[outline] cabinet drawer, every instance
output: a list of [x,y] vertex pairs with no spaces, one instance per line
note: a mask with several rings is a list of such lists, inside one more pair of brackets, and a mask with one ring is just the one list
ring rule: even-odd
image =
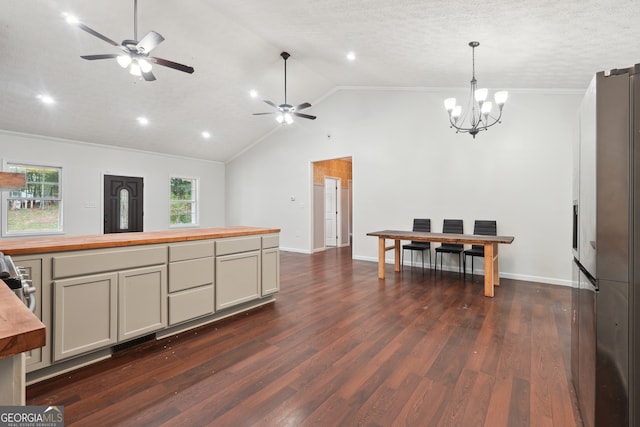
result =
[[169,295],[169,324],[172,325],[199,317],[209,314],[214,313],[214,289],[213,285],[209,285],[196,288],[190,289]]
[[214,257],[214,243],[211,239],[206,241],[194,242],[169,245],[169,262],[181,261],[198,258],[210,257]]
[[216,256],[245,252],[259,250],[261,247],[261,236],[256,236],[254,237],[233,238],[227,239],[223,239],[216,241]]
[[202,258],[185,261],[175,262],[169,264],[169,292],[173,292],[200,286],[209,284],[213,284],[214,278],[214,257]]
[[167,259],[167,246],[151,246],[142,248],[128,249],[96,250],[89,251],[75,252],[63,255],[58,255],[53,257],[53,268],[52,275],[54,279],[91,274],[149,266],[154,265],[165,264]]
[[263,249],[272,248],[278,248],[279,246],[279,235],[270,235],[268,236],[263,236],[262,239],[262,245]]

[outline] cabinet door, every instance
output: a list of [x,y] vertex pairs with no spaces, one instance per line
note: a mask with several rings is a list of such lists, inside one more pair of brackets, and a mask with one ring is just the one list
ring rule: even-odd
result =
[[[34,294],[36,299],[36,303],[35,314],[39,319],[43,320],[42,313],[42,261],[40,258],[32,259],[14,258],[13,259],[16,265],[25,269],[32,283],[32,285],[36,290]],[[38,348],[26,352],[25,357],[27,371],[31,371],[46,366],[43,359],[43,348]]]
[[117,342],[117,273],[108,273],[56,281],[53,283],[54,293],[54,322],[53,326],[54,356],[55,361],[111,345]]
[[273,248],[271,249],[266,249],[262,251],[262,280],[261,284],[262,292],[262,296],[264,296],[275,293],[279,291],[279,248]]
[[216,259],[216,279],[215,283],[216,289],[215,302],[216,310],[219,310],[259,298],[260,296],[260,251],[254,251],[218,257]]
[[123,341],[150,333],[166,327],[167,323],[167,298],[166,265],[130,270],[118,273],[118,341]]

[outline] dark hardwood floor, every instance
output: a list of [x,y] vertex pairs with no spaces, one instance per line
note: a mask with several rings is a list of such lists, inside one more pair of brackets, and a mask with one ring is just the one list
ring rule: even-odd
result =
[[461,278],[458,274],[407,267],[399,274],[388,264],[386,281],[377,280],[377,263],[352,260],[349,247],[309,255],[281,252],[281,290],[275,303],[187,333],[121,351],[107,360],[28,387],[27,405],[64,405],[66,426],[308,426],[537,426],[581,426],[570,378],[570,288],[503,279],[494,299],[483,296],[483,276]]

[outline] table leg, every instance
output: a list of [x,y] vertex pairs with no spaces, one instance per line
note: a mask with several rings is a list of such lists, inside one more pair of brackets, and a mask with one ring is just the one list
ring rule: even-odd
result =
[[499,267],[498,248],[498,244],[493,244],[493,282],[494,286],[499,286]]
[[490,243],[484,243],[484,260],[485,264],[484,279],[484,292],[485,296],[490,297],[494,297],[494,274],[497,274],[497,269],[494,273],[494,245]]
[[401,244],[400,246],[401,241],[399,240],[395,240],[395,246],[394,250],[395,254],[395,272],[400,272],[401,252]]
[[378,275],[379,279],[385,279],[385,254],[386,250],[385,245],[385,238],[383,237],[379,237],[379,250],[378,271]]

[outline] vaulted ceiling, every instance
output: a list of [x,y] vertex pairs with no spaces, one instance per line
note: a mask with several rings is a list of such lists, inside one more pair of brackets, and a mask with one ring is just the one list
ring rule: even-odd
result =
[[[138,38],[152,30],[159,32],[166,40],[153,51],[153,55],[195,67],[191,75],[155,65],[156,82],[146,82],[125,72],[114,60],[85,61],[79,55],[118,53],[119,49],[65,22],[61,13],[74,13],[83,23],[118,42],[134,38],[134,0],[5,0],[0,8],[0,129],[5,130],[225,162],[278,126],[272,116],[252,116],[254,112],[271,111],[261,98],[280,104],[284,100],[282,51],[289,51],[287,93],[289,103],[318,102],[335,87],[467,87],[471,72],[471,51],[467,42],[477,39],[482,44],[476,51],[476,73],[480,84],[491,88],[584,89],[595,71],[629,66],[639,61],[640,3],[636,0],[524,0],[520,1],[418,0],[285,0],[138,0]],[[44,106],[36,96],[49,94],[56,103]],[[142,127],[135,118],[146,116],[150,124]],[[348,51],[356,52],[355,62],[345,60]],[[249,97],[249,90],[258,91],[258,98]],[[202,137],[202,130],[211,133],[209,140]],[[318,126],[320,118],[306,126]]]

